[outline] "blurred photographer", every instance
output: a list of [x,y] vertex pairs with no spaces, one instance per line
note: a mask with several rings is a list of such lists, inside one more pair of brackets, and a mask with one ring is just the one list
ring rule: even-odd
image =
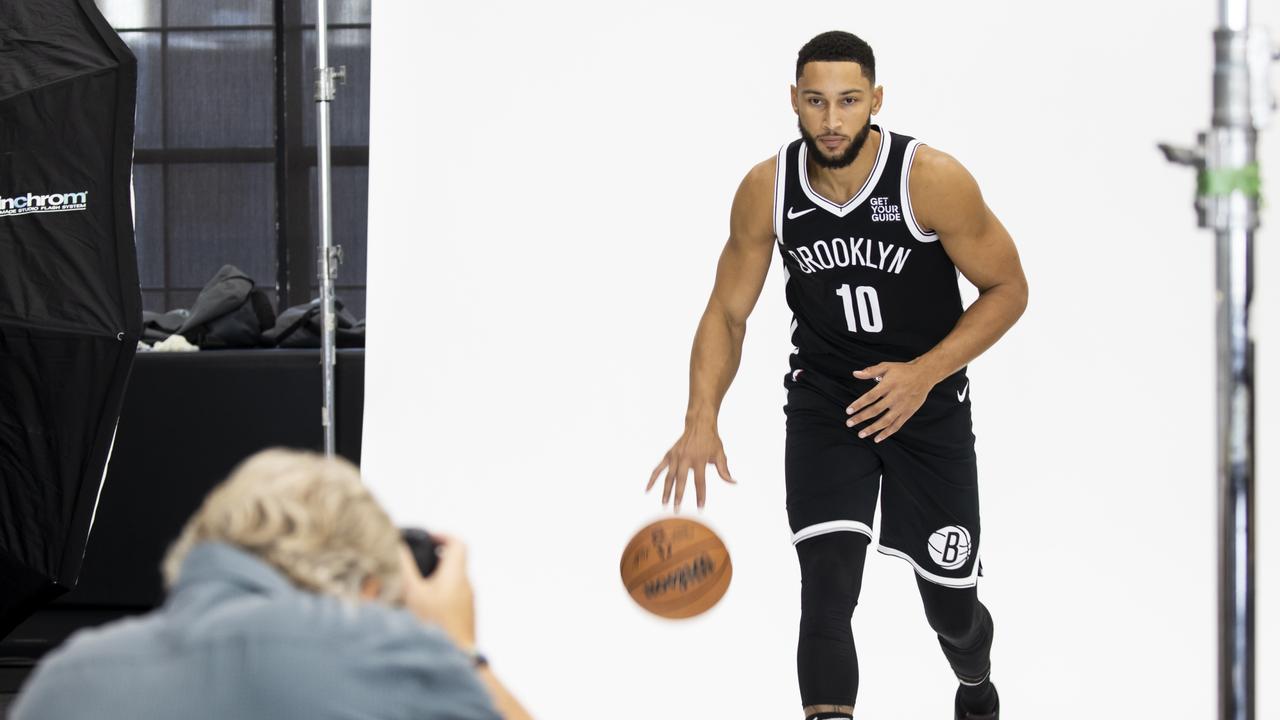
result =
[[304,452],[268,449],[249,458],[209,495],[166,555],[163,569],[169,593],[165,605],[147,615],[80,632],[42,662],[11,709],[10,720],[282,718],[424,718],[434,720],[524,720],[530,717],[500,682],[476,647],[473,595],[466,569],[466,549],[458,539],[437,535],[439,565],[425,580],[397,528],[360,481],[358,470],[347,461]]

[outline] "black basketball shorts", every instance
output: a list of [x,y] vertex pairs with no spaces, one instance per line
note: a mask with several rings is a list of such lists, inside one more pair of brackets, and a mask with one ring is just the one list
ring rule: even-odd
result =
[[878,551],[907,560],[921,578],[948,587],[974,587],[980,572],[980,529],[976,463],[967,378],[961,373],[935,385],[922,407],[895,434],[879,444],[871,436],[859,439],[857,432],[874,421],[850,428],[845,408],[875,383],[871,381],[834,382],[824,376],[803,371],[787,376],[785,473],[787,509],[793,544],[830,532],[859,532],[874,540],[872,526],[878,499],[881,506]]

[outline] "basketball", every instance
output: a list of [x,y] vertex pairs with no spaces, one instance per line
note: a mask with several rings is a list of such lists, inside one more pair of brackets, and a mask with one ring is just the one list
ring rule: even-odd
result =
[[678,619],[696,616],[710,609],[725,595],[732,577],[732,567],[728,550],[722,541],[710,528],[695,520],[683,518],[665,518],[643,528],[628,542],[621,559],[620,570],[623,583],[630,596],[643,608],[664,618]]

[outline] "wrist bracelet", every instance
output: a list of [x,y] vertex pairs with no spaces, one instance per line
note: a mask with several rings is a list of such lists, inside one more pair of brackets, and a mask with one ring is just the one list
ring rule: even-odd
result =
[[473,649],[467,654],[474,668],[479,669],[489,666],[489,662],[486,656],[476,649]]

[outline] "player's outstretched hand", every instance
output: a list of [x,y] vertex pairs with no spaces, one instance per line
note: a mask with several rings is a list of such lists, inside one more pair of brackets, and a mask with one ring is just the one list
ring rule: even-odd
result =
[[736,484],[729,471],[722,443],[714,427],[693,426],[687,428],[680,438],[672,447],[653,471],[645,490],[650,492],[661,472],[666,470],[662,500],[664,507],[671,498],[674,490],[674,511],[679,512],[687,481],[688,471],[693,470],[697,504],[698,509],[705,507],[706,493],[706,465],[714,464],[720,477],[726,482]]
[[877,419],[858,433],[861,438],[874,436],[874,441],[879,443],[896,433],[910,417],[919,410],[936,381],[928,371],[913,363],[884,362],[853,372],[854,377],[865,380],[876,379],[877,385],[860,396],[845,410],[850,415],[845,425],[852,427],[872,419]]

